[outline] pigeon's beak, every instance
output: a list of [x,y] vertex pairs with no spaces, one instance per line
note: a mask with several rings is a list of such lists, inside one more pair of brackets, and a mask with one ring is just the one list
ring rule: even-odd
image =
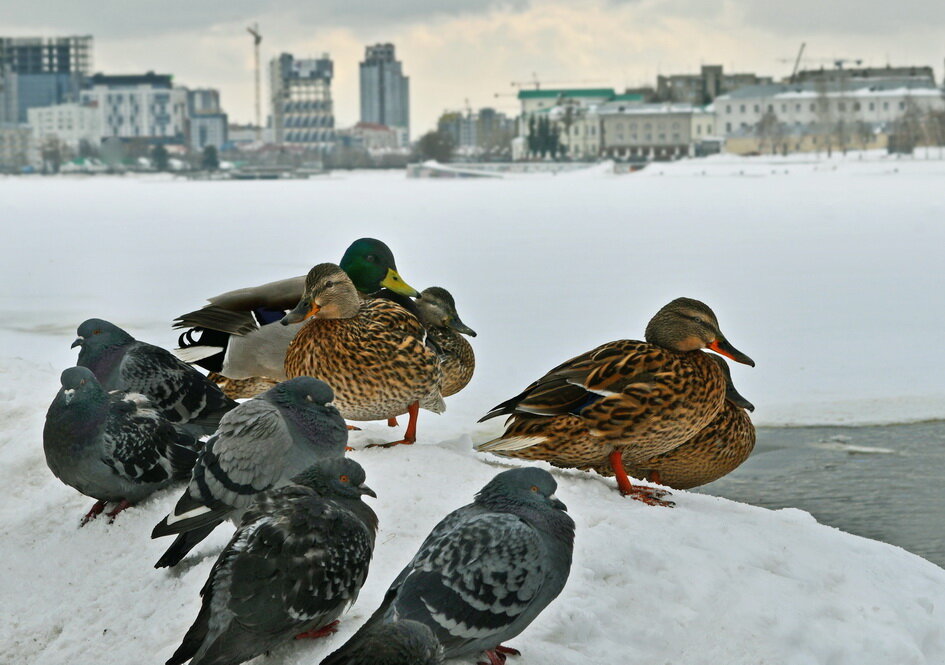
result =
[[567,511],[567,506],[561,501],[553,494],[548,497],[548,498],[554,508],[565,511]]
[[78,336],[71,345],[70,348],[74,348],[78,346],[81,346],[84,340],[84,337],[80,336]]
[[357,487],[358,491],[363,495],[367,495],[377,499],[376,493],[370,488],[363,484],[358,486]]
[[75,394],[75,389],[64,389],[62,394],[63,394],[64,401],[66,405],[70,404]]

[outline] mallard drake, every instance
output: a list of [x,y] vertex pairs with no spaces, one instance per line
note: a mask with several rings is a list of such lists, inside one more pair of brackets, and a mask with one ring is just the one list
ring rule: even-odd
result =
[[476,337],[476,332],[464,324],[457,313],[454,299],[448,291],[440,287],[430,287],[422,291],[416,302],[420,321],[427,330],[427,341],[437,351],[444,376],[441,393],[444,398],[461,391],[471,380],[475,367],[475,357],[472,346],[462,335]]
[[[285,380],[283,368],[286,348],[301,326],[272,326],[299,302],[304,290],[305,276],[300,276],[253,287],[234,290],[209,299],[210,304],[198,310],[180,316],[174,321],[173,328],[189,328],[180,336],[177,354],[181,359],[232,379],[246,379],[261,377],[277,380]],[[406,297],[416,297],[419,293],[407,284],[398,273],[392,252],[384,242],[372,238],[361,238],[350,245],[341,260],[340,265],[363,298],[384,289]]]
[[319,264],[308,273],[303,294],[297,305],[282,321],[285,326],[305,322],[290,344],[285,357],[285,374],[290,377],[306,375],[319,378],[333,387],[335,394],[334,403],[344,418],[359,421],[389,419],[408,412],[410,417],[404,439],[387,445],[415,442],[419,407],[441,414],[446,409],[440,392],[443,376],[436,353],[424,344],[425,330],[417,318],[399,305],[382,298],[362,300],[348,275],[336,264]]
[[[624,469],[630,477],[641,478],[677,489],[688,489],[706,484],[725,476],[743,463],[752,452],[756,439],[755,429],[746,411],[753,411],[755,407],[735,389],[727,363],[720,356],[710,355],[711,359],[718,363],[726,376],[726,392],[723,407],[709,424],[690,439],[670,451],[653,457],[634,466],[624,465]],[[603,475],[613,475],[609,464],[595,469]]]
[[719,366],[700,350],[706,348],[753,367],[755,362],[732,346],[720,331],[717,318],[706,304],[690,298],[678,298],[665,306],[648,322],[644,341],[623,340],[607,343],[561,364],[513,398],[496,406],[479,421],[509,414],[504,435],[479,445],[476,449],[505,456],[544,460],[561,467],[592,468],[610,463],[621,493],[649,503],[661,503],[656,492],[631,485],[623,464],[633,466],[675,448],[708,425],[721,409],[725,398],[725,377]]

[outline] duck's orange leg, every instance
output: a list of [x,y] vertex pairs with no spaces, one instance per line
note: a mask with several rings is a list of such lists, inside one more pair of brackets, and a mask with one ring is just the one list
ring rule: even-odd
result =
[[626,472],[623,466],[622,458],[622,454],[620,450],[613,450],[609,456],[609,460],[616,477],[619,490],[622,496],[627,496],[650,505],[669,507],[676,505],[671,501],[662,501],[661,497],[666,496],[669,492],[647,487],[636,487],[632,485]]
[[366,447],[391,447],[397,445],[403,444],[407,445],[412,444],[416,441],[416,429],[419,410],[419,402],[414,402],[408,408],[409,419],[404,438],[401,440],[383,444],[370,444]]
[[398,422],[396,417],[392,417],[387,419],[387,423],[388,427],[396,427],[398,426]]

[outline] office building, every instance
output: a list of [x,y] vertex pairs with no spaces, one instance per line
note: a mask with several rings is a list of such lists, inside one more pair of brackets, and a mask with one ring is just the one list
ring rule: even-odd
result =
[[0,122],[26,123],[29,109],[77,101],[84,77],[89,74],[92,64],[92,36],[70,36],[53,38],[33,37],[0,37]]
[[276,143],[306,149],[329,150],[334,142],[334,129],[335,125],[331,92],[331,83],[333,76],[333,62],[326,53],[321,58],[297,59],[291,54],[284,53],[270,61],[271,105],[272,120]]
[[366,47],[365,60],[360,63],[360,98],[361,122],[384,125],[399,133],[401,146],[409,144],[409,77],[403,75],[402,63],[396,60],[394,44],[386,43]]

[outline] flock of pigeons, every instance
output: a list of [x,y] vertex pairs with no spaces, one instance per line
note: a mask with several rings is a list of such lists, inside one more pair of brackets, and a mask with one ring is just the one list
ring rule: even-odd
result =
[[[247,661],[292,638],[318,638],[334,632],[340,614],[355,601],[368,575],[379,520],[362,498],[376,495],[366,484],[364,468],[346,456],[348,434],[344,405],[352,404],[351,376],[336,383],[305,375],[272,382],[269,389],[241,403],[227,396],[216,383],[165,349],[139,341],[111,322],[91,318],[78,327],[78,365],[61,373],[62,386],[48,410],[43,437],[47,463],[57,478],[97,501],[81,522],[85,524],[114,503],[109,518],[158,490],[181,480],[189,483],[172,511],[154,527],[151,538],[176,537],[154,567],[172,567],[224,520],[233,520],[239,527],[215,563],[202,590],[201,611],[167,665],[233,665]],[[553,475],[539,468],[517,468],[498,473],[469,504],[450,513],[432,530],[408,565],[393,582],[380,607],[347,643],[322,661],[323,665],[424,665],[483,654],[490,665],[502,665],[515,650],[501,644],[521,633],[563,589],[571,567],[575,524],[556,495]],[[628,483],[623,462],[673,449],[709,422],[721,411],[730,378],[700,349],[710,348],[742,362],[753,363],[723,339],[710,309],[699,302],[681,298],[667,306],[666,323],[656,315],[655,342],[611,343],[561,365],[486,416],[511,415],[505,435],[479,447],[499,453],[585,469],[611,465],[622,492],[650,503],[665,503]],[[323,264],[320,282],[310,274],[303,300],[295,309],[303,332],[321,320],[355,319],[372,310],[369,298],[341,317],[349,297],[318,299],[327,274],[337,284],[336,266]],[[383,405],[376,413],[409,414],[415,426],[417,396],[409,404]],[[630,356],[642,353],[650,366],[635,368]],[[616,398],[635,400],[636,411],[614,404]],[[672,356],[673,366],[659,370],[660,353]],[[389,326],[391,305],[381,306]],[[665,411],[661,420],[644,413]]]

